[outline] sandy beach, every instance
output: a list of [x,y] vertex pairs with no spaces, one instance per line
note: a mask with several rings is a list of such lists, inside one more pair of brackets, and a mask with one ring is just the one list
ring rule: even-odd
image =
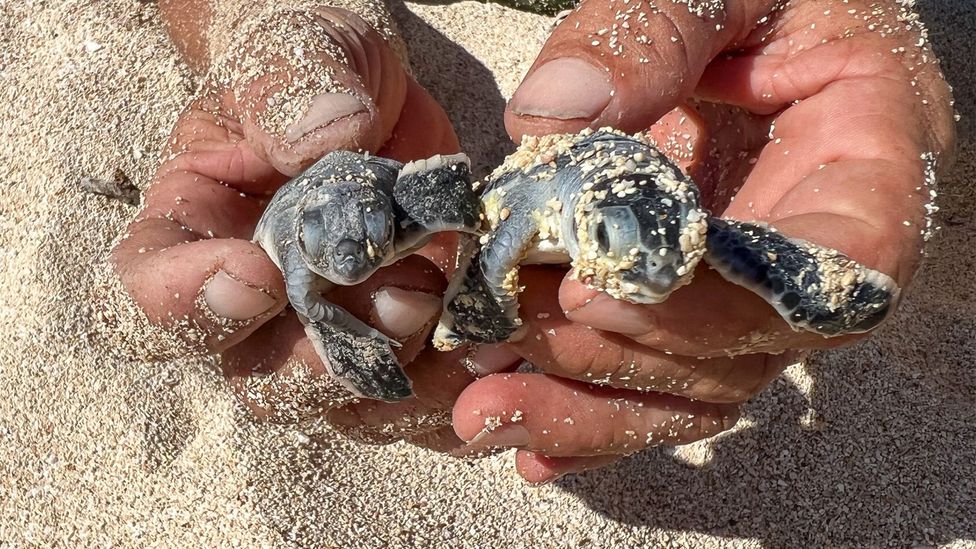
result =
[[[136,211],[132,205],[80,191],[83,178],[111,179],[120,170],[140,189],[148,184],[171,126],[198,84],[163,32],[156,3],[137,0],[0,2],[0,395],[0,546],[479,547],[640,547],[937,546],[976,547],[976,79],[976,4],[971,0],[923,0],[917,5],[954,91],[958,114],[958,163],[939,186],[939,232],[899,313],[873,338],[848,349],[813,354],[805,364],[794,366],[749,404],[735,430],[688,447],[651,449],[608,468],[535,488],[515,475],[510,453],[478,461],[459,461],[401,443],[384,447],[359,446],[320,426],[294,427],[254,422],[238,403],[211,359],[143,362],[102,343],[105,263],[113,241]],[[451,5],[405,4],[393,9],[417,78],[444,105],[480,174],[512,149],[502,126],[502,109],[548,34],[552,19],[465,0]]]

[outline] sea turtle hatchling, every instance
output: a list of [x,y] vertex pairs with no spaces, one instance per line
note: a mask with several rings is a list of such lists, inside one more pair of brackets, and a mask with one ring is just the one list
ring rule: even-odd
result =
[[480,203],[470,184],[470,162],[465,155],[436,156],[404,165],[391,159],[342,151],[329,153],[303,173],[283,185],[273,197],[257,225],[254,238],[283,272],[288,298],[305,327],[305,331],[331,374],[357,396],[388,401],[400,400],[412,394],[410,381],[404,374],[391,348],[400,344],[321,296],[336,285],[355,285],[365,280],[378,269],[424,246],[434,233],[445,231],[473,232],[480,228]]
[[464,339],[479,342],[505,342],[518,328],[518,266],[523,263],[571,263],[573,277],[618,299],[636,303],[661,303],[675,290],[689,282],[701,258],[728,280],[752,291],[768,301],[794,330],[808,330],[827,336],[868,331],[883,321],[900,291],[891,277],[867,268],[836,251],[802,240],[789,238],[764,225],[714,218],[701,206],[699,192],[694,183],[641,136],[630,136],[609,129],[526,139],[487,180],[481,194],[488,228],[479,243],[472,238],[445,297],[445,308],[433,342],[441,351],[457,347]]

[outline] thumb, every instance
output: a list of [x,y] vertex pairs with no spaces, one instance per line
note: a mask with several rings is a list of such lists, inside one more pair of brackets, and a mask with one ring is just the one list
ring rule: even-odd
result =
[[241,47],[233,48],[213,70],[218,83],[228,85],[234,92],[236,103],[235,110],[241,121],[246,139],[258,155],[286,175],[295,175],[326,153],[336,149],[376,151],[388,140],[399,117],[407,95],[408,79],[399,59],[385,39],[357,14],[342,9],[320,7],[303,11],[280,9],[247,22],[238,30]]
[[651,4],[642,0],[584,0],[582,4],[556,28],[507,107],[505,121],[508,132],[517,141],[524,135],[572,132],[588,127],[610,126],[629,132],[644,130],[692,94],[698,81],[711,59],[730,44],[745,37],[759,20],[773,8],[774,0],[674,1]]

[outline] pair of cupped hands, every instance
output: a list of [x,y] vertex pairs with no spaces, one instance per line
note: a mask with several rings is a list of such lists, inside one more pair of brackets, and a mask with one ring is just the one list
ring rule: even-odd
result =
[[[784,233],[834,248],[908,286],[920,258],[932,159],[944,168],[953,150],[951,94],[915,20],[898,5],[855,0],[729,0],[717,3],[586,0],[555,29],[505,110],[505,124],[511,138],[611,126],[630,132],[646,131],[699,181],[706,203],[717,216],[770,223]],[[336,149],[363,150],[404,161],[460,151],[458,139],[444,110],[405,70],[388,39],[357,14],[322,3],[238,25],[245,51],[212,65],[207,52],[207,31],[184,1],[160,2],[173,39],[190,64],[217,76],[179,117],[141,210],[112,256],[125,288],[151,322],[180,336],[190,350],[222,354],[225,376],[257,416],[275,418],[287,398],[275,388],[313,386],[329,376],[288,304],[281,273],[251,237],[256,223],[274,190],[322,156]],[[496,448],[516,448],[517,473],[534,484],[604,465],[653,445],[690,443],[735,426],[741,405],[765,386],[804,350],[851,343],[856,337],[826,338],[790,330],[767,303],[702,266],[692,282],[660,305],[632,305],[593,291],[555,267],[523,267],[520,301],[526,334],[516,343],[439,353],[428,344],[455,252],[451,239],[439,238],[420,252],[385,268],[359,286],[339,288],[327,297],[403,344],[395,351],[414,385],[415,397],[395,403],[323,397],[305,408],[343,431],[383,443],[400,440],[461,456]],[[542,372],[514,372],[524,359]],[[271,375],[282,383],[248,383]]]

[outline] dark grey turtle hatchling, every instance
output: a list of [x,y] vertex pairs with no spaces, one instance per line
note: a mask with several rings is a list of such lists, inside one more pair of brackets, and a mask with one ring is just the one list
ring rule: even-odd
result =
[[469,159],[464,155],[439,156],[406,164],[374,156],[339,151],[331,153],[277,190],[257,225],[254,238],[283,272],[289,300],[305,327],[305,331],[332,375],[357,396],[388,401],[400,400],[412,394],[410,381],[404,374],[392,350],[397,343],[321,296],[336,285],[356,285],[381,268],[425,245],[434,233],[445,231],[474,232],[480,227],[480,202],[471,187]]
[[900,293],[891,277],[863,266],[836,251],[798,239],[788,238],[763,225],[713,218],[700,204],[698,188],[657,150],[641,139],[610,130],[527,139],[489,178],[481,194],[488,227],[479,244],[472,239],[445,297],[445,308],[433,341],[437,349],[450,350],[465,340],[480,342],[504,342],[518,330],[518,266],[523,263],[571,263],[573,277],[618,299],[639,303],[659,303],[690,280],[701,258],[727,279],[763,297],[795,330],[808,330],[827,336],[868,331],[882,322]]

